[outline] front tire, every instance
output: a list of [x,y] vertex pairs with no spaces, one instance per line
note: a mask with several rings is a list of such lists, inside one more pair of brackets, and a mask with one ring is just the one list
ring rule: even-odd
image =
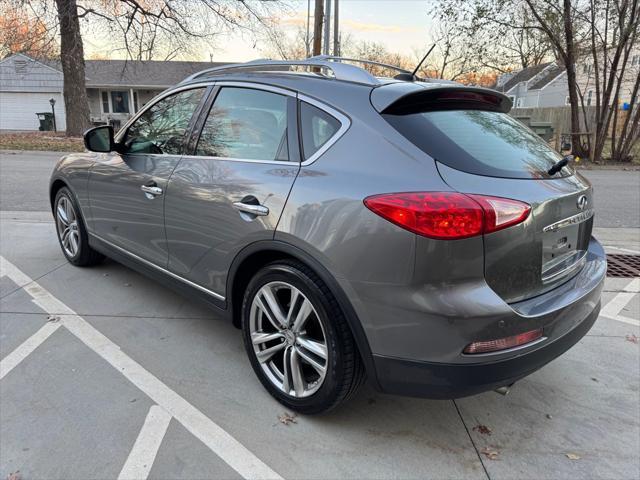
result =
[[245,347],[255,373],[270,394],[289,409],[306,414],[320,413],[330,410],[351,396],[361,384],[364,377],[364,369],[352,335],[344,315],[335,299],[327,287],[313,271],[300,262],[289,260],[284,260],[269,264],[260,270],[252,279],[245,292],[242,308],[242,322]]
[[78,266],[88,266],[100,263],[104,258],[104,256],[90,247],[88,240],[88,233],[75,198],[67,187],[63,187],[57,193],[54,202],[54,215],[59,243],[63,253],[68,261],[72,264]]

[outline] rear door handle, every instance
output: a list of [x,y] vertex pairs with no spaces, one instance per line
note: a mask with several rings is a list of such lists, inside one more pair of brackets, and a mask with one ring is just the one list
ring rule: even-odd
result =
[[269,215],[269,209],[265,206],[240,202],[234,202],[233,206],[236,210],[253,215],[260,216],[265,216]]
[[163,194],[163,190],[159,187],[154,185],[143,185],[142,184],[141,189],[145,194],[148,198],[152,199],[156,196],[162,195]]

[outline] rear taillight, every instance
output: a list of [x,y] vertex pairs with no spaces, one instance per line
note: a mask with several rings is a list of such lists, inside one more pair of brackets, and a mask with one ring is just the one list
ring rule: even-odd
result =
[[436,239],[461,239],[495,231],[517,224],[526,219],[530,211],[530,205],[515,200],[479,195],[470,195],[453,192],[412,192],[375,195],[364,199],[365,206],[375,213],[397,225],[417,234]]
[[524,345],[539,339],[543,336],[543,329],[536,329],[516,335],[508,337],[493,340],[474,342],[468,345],[462,352],[466,354],[473,354],[493,352],[512,348]]

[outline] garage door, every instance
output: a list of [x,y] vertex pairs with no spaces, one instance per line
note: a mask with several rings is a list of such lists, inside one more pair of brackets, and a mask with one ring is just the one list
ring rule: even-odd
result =
[[57,130],[66,130],[66,125],[64,107],[61,93],[42,93],[20,92],[0,92],[0,130],[38,130],[39,123],[36,112],[51,112],[51,106],[49,101],[52,97],[56,100],[55,109]]

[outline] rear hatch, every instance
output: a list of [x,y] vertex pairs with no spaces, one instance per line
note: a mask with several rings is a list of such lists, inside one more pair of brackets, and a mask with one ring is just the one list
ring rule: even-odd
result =
[[576,275],[584,264],[592,230],[593,214],[592,188],[585,179],[567,167],[552,176],[547,171],[562,158],[533,132],[507,114],[511,103],[502,95],[491,90],[443,87],[414,91],[387,105],[380,113],[399,132],[435,160],[441,177],[452,188],[460,192],[513,199],[530,204],[530,216],[522,223],[484,235],[485,277],[488,284],[508,303],[533,297],[552,289]]

